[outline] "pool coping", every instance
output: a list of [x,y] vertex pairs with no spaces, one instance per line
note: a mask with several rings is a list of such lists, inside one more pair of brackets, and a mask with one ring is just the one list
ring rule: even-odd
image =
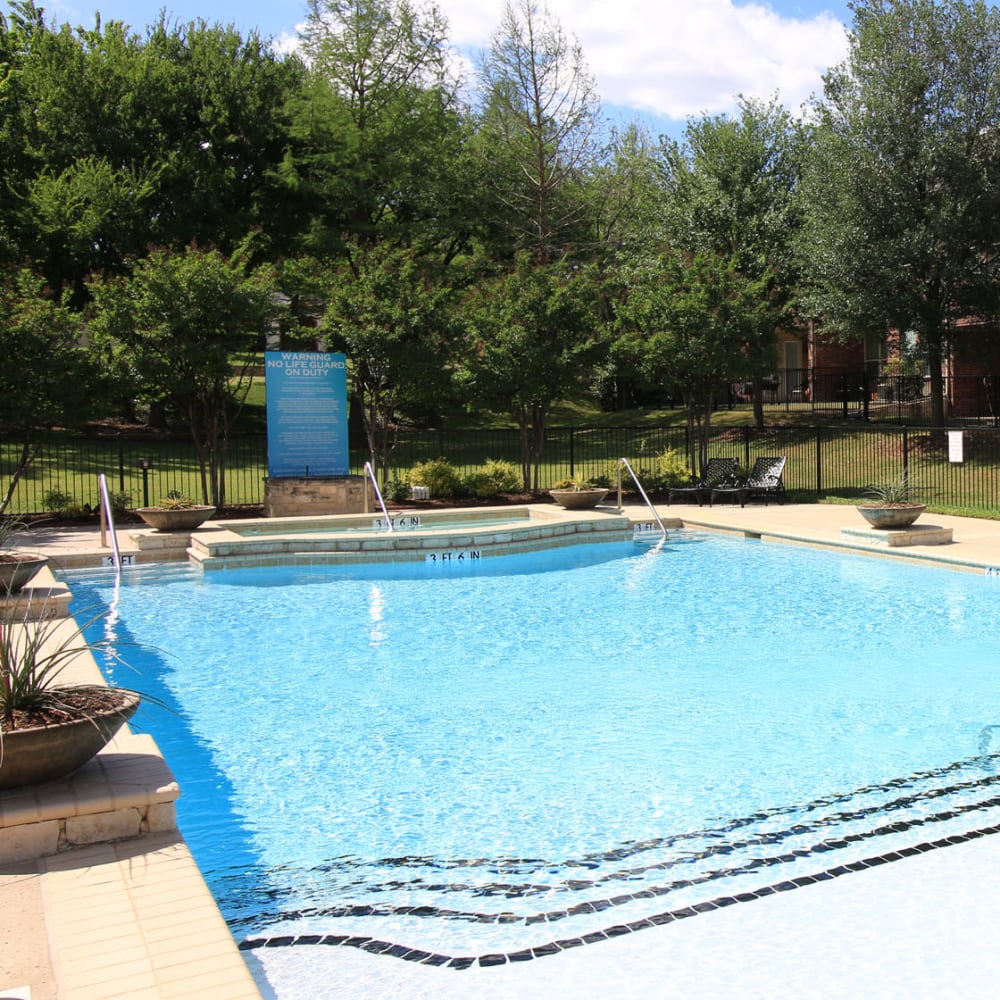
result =
[[[208,983],[216,997],[259,999],[260,993],[177,826],[175,804],[181,790],[151,735],[134,733],[126,724],[101,752],[72,776],[42,784],[0,791],[0,994],[6,996],[29,990],[32,1000],[53,997],[180,997],[194,994]],[[68,602],[67,589],[44,568],[18,602],[39,604],[57,618]],[[82,650],[62,669],[63,681],[76,684],[106,683],[91,653]],[[76,624],[66,617],[53,627],[67,637],[75,634]]]
[[[9,926],[2,927],[2,941],[16,943],[40,920],[46,928],[49,955],[43,964],[34,953],[33,997],[115,995],[160,997],[188,995],[194,984],[218,983],[214,996],[260,996],[258,990],[182,838],[168,830],[150,831],[149,837],[79,847],[42,859],[0,863],[0,901],[18,900],[16,905],[3,907]],[[840,532],[853,510],[812,505],[757,508],[708,508],[656,506],[668,531],[682,526],[739,535],[752,542],[761,541],[832,548],[967,571],[991,571],[1000,565],[1000,523],[974,519],[933,517],[956,530],[953,544],[923,551],[883,550],[843,538]],[[36,534],[34,548],[48,548],[54,564],[65,566],[98,566],[107,561],[107,550],[98,545],[95,532],[51,536],[48,546]],[[140,548],[135,532],[119,529],[123,552],[139,562],[171,561],[188,555],[176,543],[158,547],[161,559]],[[205,930],[179,943],[161,928],[146,925],[139,903],[152,902],[156,920],[180,932],[188,928],[189,912],[207,914]],[[137,934],[142,954],[129,952],[129,962],[107,964],[125,936]],[[93,903],[105,894],[117,916],[106,928]],[[0,989],[22,985],[15,974],[0,962]],[[647,520],[650,512],[640,505],[630,505],[621,514]],[[193,960],[201,971],[189,976]],[[605,512],[587,518],[607,518]],[[74,891],[85,885],[82,896]],[[76,938],[84,928],[82,943]]]

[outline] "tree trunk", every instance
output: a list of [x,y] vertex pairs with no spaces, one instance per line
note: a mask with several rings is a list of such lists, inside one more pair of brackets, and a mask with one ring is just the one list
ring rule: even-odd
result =
[[520,407],[513,415],[518,425],[520,433],[521,455],[521,465],[523,488],[526,492],[530,491],[531,485],[532,461],[531,463],[532,452],[530,440],[530,417],[526,408]]
[[18,482],[38,454],[41,446],[40,441],[31,441],[30,431],[26,431],[19,456],[0,507],[0,515],[6,510],[11,501]]
[[540,405],[533,405],[532,410],[532,450],[534,491],[539,489],[540,467],[544,446],[547,423],[547,409]]
[[687,438],[689,452],[688,457],[692,479],[700,478],[701,464],[699,457],[699,441],[697,433],[693,395],[685,390],[682,394],[685,403]]
[[945,424],[945,407],[942,351],[940,337],[932,344],[928,344],[927,351],[927,356],[930,384],[931,414],[931,427],[936,428],[942,428]]
[[759,429],[764,429],[764,423],[763,394],[762,381],[758,375],[753,379],[753,398],[752,403],[755,428]]

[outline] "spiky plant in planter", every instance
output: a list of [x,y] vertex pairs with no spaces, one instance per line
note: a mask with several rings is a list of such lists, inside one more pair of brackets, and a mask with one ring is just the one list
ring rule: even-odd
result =
[[926,509],[926,505],[914,500],[916,485],[906,473],[896,479],[885,483],[869,485],[865,493],[868,502],[857,505],[857,509],[874,528],[881,529],[902,528],[913,524]]
[[93,620],[80,625],[71,619],[55,618],[43,613],[39,616],[23,603],[8,602],[0,614],[0,790],[52,780],[71,773],[92,758],[134,713],[140,704],[140,695],[132,690],[95,684],[62,684],[60,675],[76,658],[98,651],[120,661],[115,639],[88,640],[85,633]]
[[583,476],[564,479],[557,483],[549,492],[550,496],[561,506],[568,509],[583,509],[597,506],[607,495],[610,490],[607,486],[598,485],[592,478]]
[[199,526],[211,517],[215,512],[216,508],[210,505],[202,505],[176,491],[172,491],[159,500],[156,506],[138,508],[135,512],[148,524],[158,531],[191,530]]

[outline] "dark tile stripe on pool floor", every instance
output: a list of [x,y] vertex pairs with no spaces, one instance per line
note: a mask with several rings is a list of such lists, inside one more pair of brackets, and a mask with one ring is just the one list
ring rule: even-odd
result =
[[[819,805],[844,805],[853,797],[877,790],[895,792],[906,787],[911,794],[894,797],[875,806],[854,801],[852,810],[838,810],[806,820],[801,814],[778,829],[749,831],[750,819],[738,819],[722,827],[656,840],[562,864],[537,860],[464,862],[466,868],[485,866],[500,874],[526,871],[591,868],[596,860],[628,860],[638,852],[700,838],[707,846],[643,865],[596,873],[591,878],[566,878],[550,884],[492,882],[479,885],[462,882],[426,882],[418,875],[415,882],[396,881],[393,886],[367,883],[367,891],[387,891],[393,888],[417,889],[431,896],[501,897],[526,900],[544,894],[569,896],[564,903],[531,913],[487,912],[432,903],[399,905],[350,904],[334,906],[280,907],[230,921],[231,927],[273,925],[299,920],[406,917],[486,924],[529,926],[596,914],[634,903],[697,887],[709,887],[720,880],[751,877],[783,865],[795,865],[788,875],[803,875],[804,862],[873,841],[919,830],[930,832],[934,825],[965,817],[971,827],[974,813],[1000,809],[1000,797],[994,795],[971,802],[948,798],[972,791],[995,793],[999,775],[912,791],[919,780],[932,776],[950,775],[983,762],[975,759],[933,772],[923,772],[879,786],[867,786],[853,795],[838,795],[807,804],[803,811],[813,810]],[[455,871],[460,863],[411,858],[398,860],[398,867]],[[632,891],[574,903],[571,898],[603,886],[606,892],[616,882],[632,883]],[[652,877],[680,868],[686,876],[654,883]],[[757,816],[787,816],[791,810],[777,809]],[[924,811],[930,802],[944,799],[938,812]],[[329,870],[354,872],[354,866],[334,865]],[[813,844],[802,843],[807,834],[818,834]],[[744,830],[744,837],[727,839],[725,835]],[[312,869],[310,881],[327,869]],[[863,819],[868,828],[856,828]],[[878,823],[880,815],[890,822]]]
[[541,945],[509,952],[492,953],[476,956],[447,956],[363,936],[333,935],[286,935],[245,939],[239,945],[240,950],[311,945],[355,947],[370,952],[428,965],[464,970],[474,966],[489,967],[546,957],[576,947],[598,943],[650,928],[660,926],[739,903],[744,903],[810,885],[938,849],[1000,833],[1000,824],[928,842],[830,868],[811,875],[799,876],[752,891],[725,896],[658,914],[573,938],[560,939]]

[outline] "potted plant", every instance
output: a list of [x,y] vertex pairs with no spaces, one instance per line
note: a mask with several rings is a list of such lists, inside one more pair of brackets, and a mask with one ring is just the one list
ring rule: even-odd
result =
[[53,780],[68,775],[90,760],[137,710],[141,695],[131,690],[97,684],[79,685],[58,683],[61,672],[74,658],[103,649],[119,660],[114,639],[86,640],[85,631],[91,622],[79,625],[71,619],[42,615],[38,618],[23,604],[9,604],[0,614],[0,790]]
[[215,513],[216,506],[203,505],[173,490],[165,497],[160,499],[155,506],[137,508],[136,513],[149,525],[159,531],[191,530],[198,527]]
[[603,501],[609,492],[609,488],[599,485],[591,478],[574,477],[562,480],[547,492],[561,506],[566,509],[586,509],[595,507]]
[[909,526],[916,521],[926,508],[926,504],[917,502],[913,499],[914,485],[908,476],[905,474],[890,483],[870,485],[864,495],[870,498],[870,502],[857,505],[858,512],[876,529],[895,529]]
[[22,551],[10,546],[11,538],[27,529],[27,524],[9,516],[2,516],[0,520],[0,599],[20,591],[48,562],[48,558],[37,553]]

